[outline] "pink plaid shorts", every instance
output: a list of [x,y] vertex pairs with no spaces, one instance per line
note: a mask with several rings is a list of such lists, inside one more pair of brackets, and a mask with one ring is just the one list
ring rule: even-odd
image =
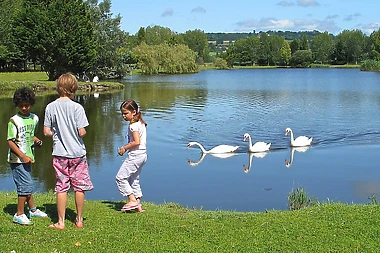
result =
[[55,156],[53,156],[53,166],[55,170],[56,177],[56,181],[55,192],[58,193],[66,192],[70,189],[70,185],[73,189],[73,191],[88,191],[94,188],[90,178],[88,168],[87,157],[85,156],[77,158],[70,158]]

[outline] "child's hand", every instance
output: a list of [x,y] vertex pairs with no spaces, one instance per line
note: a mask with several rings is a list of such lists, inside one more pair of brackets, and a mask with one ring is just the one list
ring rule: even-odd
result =
[[126,151],[123,145],[122,147],[118,148],[118,154],[121,156],[123,156]]
[[41,140],[37,140],[37,142],[36,140],[32,146],[33,148],[36,147],[41,147],[43,143]]
[[28,156],[25,155],[25,157],[22,157],[23,162],[26,163],[34,163],[34,160]]

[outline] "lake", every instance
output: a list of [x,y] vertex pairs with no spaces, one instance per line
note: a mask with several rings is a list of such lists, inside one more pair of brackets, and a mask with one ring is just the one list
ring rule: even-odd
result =
[[[125,144],[127,125],[120,115],[119,106],[124,99],[135,99],[139,104],[145,120],[148,124],[148,161],[141,174],[141,184],[144,195],[143,200],[157,204],[175,202],[187,207],[209,210],[263,211],[272,209],[287,210],[287,197],[293,188],[301,187],[305,189],[308,196],[319,200],[349,203],[369,203],[371,195],[380,196],[380,167],[377,163],[380,151],[380,73],[363,72],[358,69],[237,69],[233,70],[209,70],[189,75],[128,76],[124,81],[125,90],[109,93],[103,93],[97,98],[92,94],[78,94],[74,99],[84,106],[90,123],[84,140],[87,148],[91,175],[95,189],[86,195],[86,199],[118,201],[122,199],[114,182],[115,176],[124,158],[117,155],[117,147]],[[39,136],[44,142],[43,147],[36,150],[36,163],[32,166],[36,190],[42,192],[54,189],[55,178],[51,163],[51,140],[42,136],[44,107],[58,95],[40,95],[32,111],[40,116]],[[0,148],[0,190],[11,191],[15,189],[9,166],[6,161],[7,148],[6,141]],[[240,146],[230,157],[219,157],[208,154],[203,157],[198,147],[185,148],[190,141],[197,141],[207,149],[223,144]],[[284,130],[288,127],[292,128],[295,136],[305,135],[313,138],[313,145],[307,149],[291,149]],[[243,133],[249,133],[254,141],[272,142],[270,151],[261,156],[249,154],[247,142],[243,142]],[[0,134],[0,138],[6,140],[6,124],[16,110],[10,99],[0,99],[3,130]]]

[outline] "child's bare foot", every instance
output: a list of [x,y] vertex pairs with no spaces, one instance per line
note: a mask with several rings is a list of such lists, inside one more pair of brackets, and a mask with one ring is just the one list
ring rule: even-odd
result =
[[83,218],[79,218],[77,216],[74,224],[76,229],[77,228],[83,228],[84,226],[83,222]]
[[59,230],[64,230],[65,227],[64,226],[59,224],[60,223],[56,223],[49,225],[48,228],[51,228]]

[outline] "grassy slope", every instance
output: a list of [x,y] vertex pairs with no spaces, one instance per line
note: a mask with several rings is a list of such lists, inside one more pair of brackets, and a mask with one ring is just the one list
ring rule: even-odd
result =
[[146,213],[122,213],[118,211],[123,203],[119,202],[99,201],[85,201],[85,229],[74,229],[73,221],[75,217],[75,207],[73,197],[69,195],[67,214],[66,227],[65,231],[57,231],[46,227],[57,220],[55,202],[55,196],[52,192],[34,195],[38,206],[49,214],[51,218],[43,219],[34,219],[35,224],[31,226],[22,226],[12,223],[12,216],[16,210],[16,202],[17,196],[15,192],[0,192],[0,252],[9,252],[13,250],[17,252],[130,252],[134,251],[145,252],[377,252],[380,241],[380,209],[378,205],[363,205],[323,204],[319,206],[295,211],[271,211],[264,213],[245,213],[222,211],[207,211],[187,209],[175,204],[169,203],[162,205],[156,205],[149,203],[142,203]]

